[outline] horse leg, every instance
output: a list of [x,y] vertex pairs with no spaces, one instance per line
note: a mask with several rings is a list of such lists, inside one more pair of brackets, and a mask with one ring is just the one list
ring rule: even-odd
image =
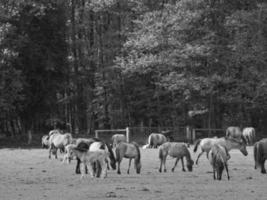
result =
[[215,181],[216,179],[216,174],[215,176],[216,171],[215,173],[215,168],[213,166],[213,176]]
[[184,167],[184,161],[182,156],[181,160],[182,166],[182,171],[186,172],[184,171],[186,171]]
[[266,160],[262,161],[261,166],[261,172],[262,174],[266,174],[266,170],[264,164],[265,166],[265,161]]
[[80,164],[81,162],[79,158],[77,158],[77,161],[75,173],[77,174],[81,174],[80,168]]
[[121,160],[118,160],[118,165],[117,174],[121,174],[120,167]]
[[55,154],[55,159],[59,158],[57,156],[57,151],[58,149],[56,147]]
[[105,162],[107,166],[107,169],[110,170],[109,163],[108,159],[105,159]]
[[230,178],[228,170],[228,166],[225,162],[225,168],[227,173],[227,177],[229,181]]
[[165,172],[167,172],[166,165],[166,160],[167,156],[166,155],[163,159],[164,171]]
[[51,159],[51,153],[52,149],[51,151],[51,145],[49,148],[49,159]]
[[179,158],[177,158],[174,165],[172,169],[172,172],[174,172],[175,167],[176,167],[179,160]]
[[162,164],[163,162],[161,158],[160,160],[160,166],[159,171],[161,174],[162,170]]
[[107,165],[104,164],[106,163],[102,163],[101,165],[100,163],[100,167],[103,169],[101,169],[101,173],[100,178],[105,179],[103,178],[107,177]]
[[199,154],[196,161],[196,165],[198,165],[198,161],[200,157],[204,152],[203,150],[200,154],[199,152]]
[[129,161],[128,170],[127,169],[127,173],[128,175],[130,171],[131,161],[132,159],[130,157]]

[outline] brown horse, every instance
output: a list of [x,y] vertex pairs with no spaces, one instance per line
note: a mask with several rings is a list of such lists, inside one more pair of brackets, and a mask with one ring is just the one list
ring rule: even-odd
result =
[[111,139],[112,139],[113,145],[112,145],[114,149],[118,144],[118,143],[122,142],[126,142],[126,136],[123,134],[117,134],[113,135]]
[[167,142],[167,137],[165,135],[158,133],[151,133],[148,138],[148,142],[149,148],[156,148],[166,142]]
[[242,134],[246,141],[248,145],[252,145],[254,142],[256,138],[255,129],[252,127],[247,127],[243,129]]
[[[230,179],[228,170],[228,166],[227,162],[230,158],[230,156],[226,147],[218,144],[214,144],[209,152],[209,156],[210,163],[213,168],[213,174],[214,180],[221,180],[222,175],[224,168],[226,169],[228,181]],[[216,176],[217,173],[217,178]]]
[[246,147],[246,142],[244,139],[244,138],[240,140],[234,138],[223,137],[219,138],[205,138],[197,140],[195,144],[194,151],[195,153],[197,150],[199,145],[201,147],[201,151],[198,156],[196,162],[197,165],[198,163],[198,161],[201,155],[205,152],[207,153],[207,157],[208,157],[208,153],[214,144],[219,144],[226,147],[227,151],[229,151],[232,149],[239,149],[241,153],[245,156],[249,155],[248,154]]
[[265,166],[263,165],[265,165],[265,161],[267,158],[267,138],[264,138],[254,144],[254,154],[255,168],[256,170],[259,166],[261,169],[261,173],[265,174],[266,172]]
[[118,165],[117,173],[120,174],[121,174],[120,168],[120,164],[123,158],[127,158],[129,159],[129,163],[127,173],[129,174],[130,172],[131,160],[134,159],[134,161],[136,172],[138,175],[141,171],[141,155],[140,150],[136,142],[129,143],[121,142],[116,146],[115,152],[116,154],[116,158]]
[[64,153],[65,149],[65,145],[66,146],[71,143],[72,139],[72,135],[69,133],[64,134],[56,133],[55,133],[49,136],[49,158],[51,158],[51,154],[52,150],[55,154],[55,158],[57,159],[57,149],[62,149]]
[[240,140],[242,136],[242,132],[240,128],[239,127],[231,126],[227,128],[226,131],[226,137]]
[[176,158],[175,164],[174,165],[172,169],[172,172],[174,172],[174,170],[179,160],[180,159],[181,159],[182,165],[182,170],[185,171],[183,157],[185,157],[187,162],[187,167],[188,171],[192,171],[193,161],[191,158],[191,156],[186,144],[184,143],[170,142],[166,142],[159,147],[159,151],[160,165],[159,172],[162,172],[162,165],[164,165],[164,172],[166,172],[166,159],[169,154],[172,157]]

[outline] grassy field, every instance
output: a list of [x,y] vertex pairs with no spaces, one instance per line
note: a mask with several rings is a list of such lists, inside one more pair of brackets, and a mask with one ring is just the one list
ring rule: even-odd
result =
[[[231,150],[231,159],[229,163],[230,181],[228,181],[224,172],[222,181],[214,181],[211,168],[204,154],[201,158],[198,166],[194,166],[193,172],[182,172],[180,161],[174,173],[169,170],[174,163],[174,159],[168,158],[167,163],[167,173],[158,173],[159,162],[157,149],[149,149],[141,150],[142,156],[142,171],[140,175],[136,174],[132,165],[130,175],[125,174],[129,160],[125,159],[122,162],[122,175],[117,175],[115,171],[108,171],[108,177],[104,180],[87,177],[81,180],[79,175],[74,174],[75,162],[69,164],[62,164],[59,159],[48,159],[48,151],[44,149],[12,149],[6,148],[0,150],[0,156],[1,160],[0,169],[0,200],[40,200],[44,199],[67,200],[100,199],[149,199],[158,200],[163,199],[188,200],[193,199],[202,200],[210,200],[241,199],[239,200],[260,199],[265,200],[267,197],[267,175],[262,175],[259,171],[254,170],[254,166],[252,148],[248,147],[249,154],[246,158],[239,151]],[[191,153],[195,161],[197,154]],[[192,146],[190,150],[192,153]]]

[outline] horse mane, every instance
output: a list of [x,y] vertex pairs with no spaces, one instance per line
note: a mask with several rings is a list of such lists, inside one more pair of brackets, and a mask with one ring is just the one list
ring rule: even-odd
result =
[[88,144],[84,142],[80,142],[74,149],[75,149],[81,152],[87,152],[89,149],[89,145]]
[[198,139],[196,143],[195,144],[194,150],[192,151],[196,152],[199,144],[200,144],[201,140],[202,139]]

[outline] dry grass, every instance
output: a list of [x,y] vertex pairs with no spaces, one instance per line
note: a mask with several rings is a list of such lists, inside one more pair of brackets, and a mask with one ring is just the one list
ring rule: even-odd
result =
[[[141,175],[136,175],[132,165],[130,175],[126,174],[128,160],[124,159],[122,163],[122,175],[117,175],[115,171],[109,171],[107,179],[91,179],[89,176],[80,181],[80,176],[74,173],[75,161],[69,165],[63,164],[58,160],[53,159],[49,160],[47,150],[39,149],[0,149],[0,156],[1,160],[0,169],[0,179],[2,184],[0,186],[0,200],[33,200],[40,199],[58,200],[111,199],[151,199],[155,200],[166,199],[184,199],[188,200],[193,199],[201,200],[234,199],[246,200],[251,199],[266,199],[266,184],[267,176],[262,174],[258,171],[254,170],[254,166],[252,148],[249,146],[249,154],[246,158],[238,151],[231,151],[231,159],[229,163],[230,181],[228,181],[224,172],[222,181],[214,181],[208,161],[204,155],[200,158],[199,166],[194,166],[193,172],[182,172],[180,162],[173,174],[170,170],[175,160],[168,158],[167,163],[168,173],[159,173],[158,170],[159,165],[158,150],[154,149],[150,149],[142,150],[142,170]],[[192,154],[194,160],[198,154]]]

